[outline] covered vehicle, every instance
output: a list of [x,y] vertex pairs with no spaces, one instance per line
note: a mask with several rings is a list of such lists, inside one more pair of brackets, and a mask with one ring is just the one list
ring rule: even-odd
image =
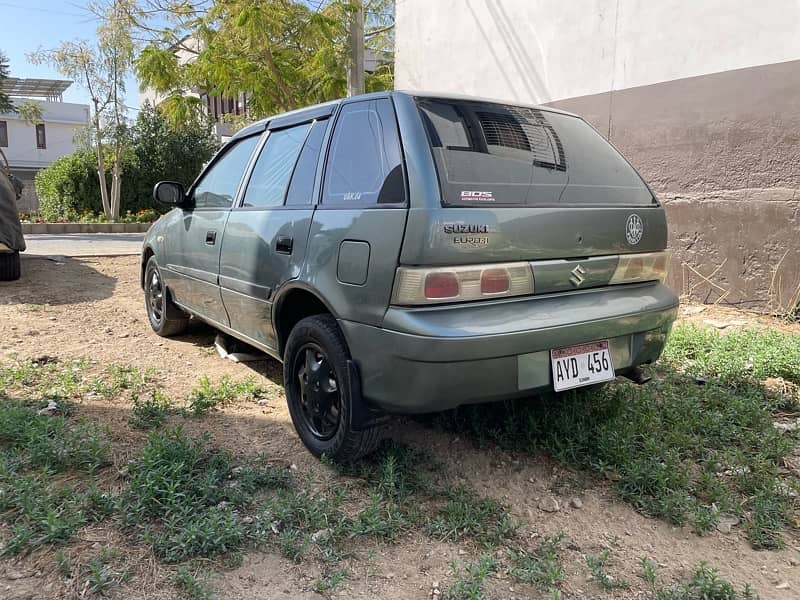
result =
[[11,281],[19,279],[21,273],[20,264],[20,252],[24,251],[26,247],[18,214],[17,201],[22,191],[22,184],[15,178],[0,168],[0,281]]

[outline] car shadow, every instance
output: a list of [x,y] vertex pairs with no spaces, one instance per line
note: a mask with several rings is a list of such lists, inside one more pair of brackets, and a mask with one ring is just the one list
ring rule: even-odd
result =
[[0,282],[0,304],[13,305],[61,305],[95,301],[109,298],[114,292],[117,282],[116,278],[99,272],[85,260],[65,257],[59,257],[55,260],[48,258],[22,255],[21,277],[18,281]]
[[[219,331],[211,326],[197,319],[192,319],[186,332],[181,335],[173,336],[173,340],[184,342],[215,352],[215,341],[218,334],[225,338],[228,351],[255,355],[263,358],[240,363],[253,371],[258,375],[266,378],[277,385],[283,386],[282,366],[280,362],[258,349]],[[220,361],[227,359],[219,357]]]

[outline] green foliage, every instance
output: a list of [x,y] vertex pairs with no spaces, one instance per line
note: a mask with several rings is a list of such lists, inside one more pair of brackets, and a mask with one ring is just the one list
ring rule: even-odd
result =
[[604,591],[611,591],[617,589],[626,589],[630,586],[623,580],[615,578],[605,571],[610,558],[610,553],[607,549],[596,556],[587,556],[586,560],[592,579],[596,581]]
[[[178,123],[197,113],[200,104],[185,94],[189,89],[204,89],[211,95],[234,98],[247,93],[248,117],[255,118],[345,96],[348,37],[348,25],[356,5],[354,0],[334,0],[319,8],[297,0],[232,0],[218,3],[188,15],[174,9],[159,15],[141,8],[131,11],[133,23],[152,38],[137,59],[135,69],[139,81],[168,98],[163,105],[172,122]],[[394,12],[391,0],[368,0],[365,4],[365,46],[380,61],[374,72],[366,74],[366,91],[391,89],[393,85]],[[175,55],[175,47],[192,60],[180,62]]]
[[2,88],[2,82],[9,77],[9,65],[7,56],[0,50],[0,113],[9,112],[13,112],[14,107],[7,93],[4,92]]
[[[679,525],[691,520],[696,531],[705,532],[716,526],[720,513],[731,513],[743,521],[754,548],[781,546],[781,533],[790,519],[792,490],[798,486],[797,478],[781,471],[783,460],[797,444],[797,432],[782,433],[773,426],[776,412],[794,404],[788,393],[762,387],[761,379],[780,376],[790,382],[800,381],[800,338],[774,331],[757,330],[724,334],[679,324],[675,329],[662,362],[656,368],[656,379],[644,387],[619,382],[597,392],[567,393],[554,402],[552,398],[529,399],[490,406],[465,407],[439,418],[444,426],[472,434],[480,444],[497,443],[504,447],[532,451],[545,450],[566,463],[586,468],[615,482],[619,495],[641,511]],[[701,386],[694,381],[698,373],[709,379]]]
[[696,569],[691,580],[675,589],[659,591],[656,596],[658,600],[752,600],[757,597],[747,584],[743,589],[741,593],[737,592],[733,585],[729,582],[720,578],[717,572],[701,563]]
[[152,390],[150,395],[141,400],[138,395],[134,395],[132,412],[129,422],[133,427],[141,429],[151,429],[159,426],[165,421],[172,406],[172,402],[170,398],[158,390]]
[[199,385],[190,393],[188,410],[193,416],[198,417],[206,415],[210,410],[224,406],[241,398],[256,400],[263,391],[252,378],[236,382],[232,381],[227,375],[222,378],[218,384],[213,384],[209,378],[205,375],[200,378]]
[[444,600],[482,600],[483,596],[483,588],[486,578],[497,569],[497,564],[491,554],[485,554],[476,561],[460,568],[454,561],[451,565],[451,571],[454,578],[453,584],[448,587],[444,595]]
[[564,579],[564,573],[561,561],[561,544],[564,538],[563,533],[553,537],[545,537],[535,550],[528,552],[521,550],[507,549],[507,553],[512,562],[510,574],[514,579],[523,583],[529,583],[533,584],[542,591],[546,591],[555,587]]
[[454,487],[441,492],[447,500],[436,516],[427,524],[426,531],[431,537],[444,541],[458,541],[465,538],[472,539],[478,543],[490,546],[512,537],[517,527],[510,516],[498,502],[490,498],[483,498],[464,487]]
[[119,504],[127,524],[142,527],[143,537],[151,543],[157,556],[169,563],[199,556],[209,556],[238,549],[245,542],[246,530],[237,509],[249,506],[258,490],[285,487],[288,483],[288,477],[283,470],[267,465],[250,464],[236,467],[230,454],[210,447],[203,441],[190,439],[180,427],[163,432],[152,433],[140,457],[129,465],[129,486]]
[[186,567],[180,567],[176,572],[174,578],[174,582],[177,588],[181,591],[183,596],[189,600],[212,600],[215,596],[213,590],[206,581],[200,579]]
[[[85,150],[78,150],[72,154],[61,157],[44,169],[38,171],[35,177],[36,192],[39,199],[39,210],[42,217],[48,221],[73,220],[81,212],[100,210],[100,190],[97,172],[97,158],[93,151]],[[108,180],[110,185],[110,174]]]
[[[129,147],[121,156],[122,183],[121,192],[121,212],[160,211],[166,208],[155,203],[152,197],[153,186],[160,180],[176,180],[188,185],[196,178],[204,163],[210,159],[217,147],[208,121],[193,121],[185,123],[179,128],[173,128],[158,110],[145,103],[129,132]],[[74,221],[86,213],[96,213],[101,210],[99,178],[97,172],[97,157],[94,151],[82,149],[61,158],[36,174],[35,183],[40,203],[40,214],[47,221]],[[106,173],[107,185],[111,185],[111,171]],[[110,162],[113,156],[107,151],[106,160]]]

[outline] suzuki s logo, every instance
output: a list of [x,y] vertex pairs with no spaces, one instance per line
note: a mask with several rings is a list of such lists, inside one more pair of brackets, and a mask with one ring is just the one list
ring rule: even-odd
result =
[[571,271],[571,275],[570,280],[574,287],[578,287],[586,280],[587,270],[579,264]]
[[644,228],[642,219],[636,214],[631,214],[627,220],[625,229],[627,241],[629,245],[635,245],[639,243],[642,237]]

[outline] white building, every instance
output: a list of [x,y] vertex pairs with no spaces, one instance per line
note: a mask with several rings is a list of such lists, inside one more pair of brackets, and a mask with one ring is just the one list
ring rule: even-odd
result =
[[[754,2],[750,0],[589,0],[577,2],[554,0],[405,0],[396,6],[396,86],[400,89],[451,92],[527,103],[548,104],[583,115],[635,165],[665,203],[670,221],[670,244],[674,254],[670,283],[680,292],[704,300],[777,308],[800,290],[800,42],[800,2],[793,0]],[[707,282],[693,270],[711,277]]]
[[29,212],[38,208],[33,181],[36,172],[53,163],[56,159],[74,152],[76,148],[75,138],[77,130],[89,124],[89,109],[87,105],[62,102],[62,94],[73,82],[61,80],[8,78],[3,83],[3,88],[15,105],[25,102],[34,102],[40,105],[43,120],[36,124],[26,123],[22,116],[16,113],[0,113],[0,149],[6,157],[12,172],[25,183],[25,190],[20,202],[20,212]]

